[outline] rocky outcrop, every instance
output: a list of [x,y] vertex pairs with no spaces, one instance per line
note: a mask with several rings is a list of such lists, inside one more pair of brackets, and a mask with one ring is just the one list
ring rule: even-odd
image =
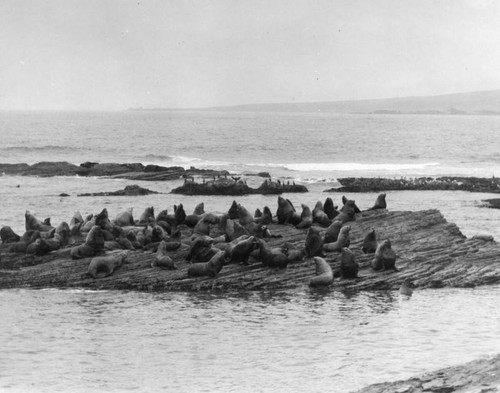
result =
[[421,376],[411,378],[407,380],[401,381],[382,383],[371,385],[356,392],[357,393],[422,393],[426,392],[443,393],[470,393],[474,392],[481,393],[489,393],[500,392],[500,355],[481,359],[461,365],[445,368],[440,370],[427,373]]
[[[398,211],[393,212],[382,209],[356,214],[356,220],[350,223],[350,247],[359,266],[358,279],[335,279],[332,288],[362,290],[397,289],[406,278],[416,283],[417,291],[424,288],[465,287],[500,283],[500,245],[494,241],[465,238],[455,224],[447,222],[438,210],[411,212]],[[269,269],[251,258],[248,266],[236,264],[226,265],[216,278],[187,278],[187,270],[190,265],[186,260],[189,248],[185,245],[169,254],[178,269],[173,271],[158,271],[150,268],[155,256],[154,252],[130,251],[129,262],[111,276],[96,281],[85,276],[87,263],[70,259],[68,248],[52,252],[45,256],[10,254],[2,247],[0,262],[0,288],[27,287],[74,287],[104,289],[124,289],[144,291],[252,290],[287,288],[297,288],[307,285],[316,272],[313,260],[289,263],[286,269]],[[388,271],[376,272],[371,268],[372,254],[365,254],[361,251],[364,235],[375,228],[379,241],[389,238],[397,255],[396,266],[400,272]],[[303,250],[307,231],[287,225],[270,224],[268,228],[277,238],[272,238],[267,241],[270,248],[277,247],[287,242]],[[325,259],[335,272],[340,268],[341,252],[327,252]],[[191,232],[186,228],[182,231],[186,235]]]
[[332,188],[324,191],[331,192],[373,192],[403,190],[457,190],[475,192],[481,192],[500,193],[500,181],[495,178],[461,177],[440,177],[434,178],[430,177],[410,178],[352,178],[339,178],[338,182],[342,185],[337,188]]
[[127,185],[123,190],[119,190],[110,192],[88,193],[77,194],[77,196],[133,196],[137,196],[153,194],[158,194],[158,192],[141,187],[137,185]]

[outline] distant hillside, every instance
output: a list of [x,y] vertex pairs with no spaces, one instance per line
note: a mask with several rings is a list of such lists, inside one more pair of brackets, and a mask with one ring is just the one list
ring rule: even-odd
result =
[[300,103],[255,104],[206,108],[201,110],[218,111],[277,112],[316,112],[339,113],[373,113],[384,114],[389,113],[412,114],[489,114],[500,115],[500,90],[474,92],[420,97],[410,97],[364,100]]

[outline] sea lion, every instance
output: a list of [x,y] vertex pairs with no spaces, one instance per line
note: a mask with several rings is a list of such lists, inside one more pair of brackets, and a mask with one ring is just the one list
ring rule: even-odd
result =
[[94,278],[100,278],[108,276],[112,274],[117,269],[123,265],[127,261],[128,253],[127,251],[122,252],[110,254],[109,255],[94,257],[89,264],[88,268],[87,273]]
[[71,233],[72,236],[76,236],[80,235],[80,229],[84,222],[84,220],[79,211],[76,211],[71,219],[69,224]]
[[374,206],[366,210],[369,211],[379,209],[386,209],[387,206],[386,201],[386,194],[384,193],[380,193],[376,199]]
[[155,221],[154,208],[153,206],[149,206],[151,207],[147,207],[141,215],[137,223],[137,224],[141,225],[142,224],[148,224]]
[[388,238],[379,244],[375,252],[375,256],[371,264],[373,269],[377,271],[382,270],[393,270],[398,271],[395,265],[396,259],[396,254],[392,249],[390,240]]
[[333,272],[330,266],[326,260],[320,257],[316,256],[315,255],[314,259],[316,266],[315,277],[312,278],[309,283],[309,286],[313,287],[329,285],[333,283]]
[[349,235],[351,227],[348,225],[341,227],[338,237],[336,242],[330,243],[324,243],[323,246],[323,250],[328,252],[335,251],[340,251],[345,247],[349,247],[350,243],[350,237]]
[[195,208],[192,214],[186,216],[184,222],[184,224],[188,226],[189,227],[194,227],[200,219],[205,213],[204,208],[204,202],[201,202],[195,206]]
[[323,205],[323,209],[324,211],[327,215],[330,220],[333,220],[339,213],[339,212],[333,202],[332,198],[328,197],[327,197],[324,204]]
[[210,225],[212,224],[216,224],[218,223],[220,218],[214,214],[212,213],[204,213],[198,221],[195,226],[193,230],[194,235],[195,234],[202,235],[210,235]]
[[25,225],[26,231],[31,230],[29,229],[37,230],[41,232],[45,232],[49,231],[54,228],[51,225],[47,225],[42,222],[27,210],[26,209],[25,216]]
[[183,207],[183,204],[181,203],[177,206],[178,205],[174,205],[174,216],[176,221],[176,225],[182,225],[184,222],[187,216]]
[[278,203],[277,214],[278,224],[288,224],[297,225],[301,220],[300,215],[297,214],[293,205],[290,200],[284,198],[278,195]]
[[102,252],[104,248],[104,240],[101,227],[97,225],[94,225],[87,235],[85,243],[75,247],[71,248],[71,257],[74,259],[78,259],[95,256]]
[[305,241],[305,247],[304,249],[306,258],[317,256],[323,256],[322,249],[323,243],[323,239],[318,229],[314,227],[310,227],[307,234]]
[[494,237],[492,235],[486,234],[477,234],[471,237],[473,238],[471,239],[475,239],[484,241],[488,242],[492,242],[494,241]]
[[324,243],[332,243],[337,241],[340,230],[343,224],[342,221],[338,220],[334,220],[326,230],[325,232],[324,239]]
[[207,262],[203,263],[195,263],[190,266],[187,273],[188,277],[196,277],[207,276],[215,278],[221,270],[225,264],[225,255],[224,251],[220,250]]
[[371,253],[375,253],[376,250],[378,246],[378,243],[376,237],[375,231],[373,228],[371,231],[367,233],[363,241],[362,251],[366,254]]
[[0,237],[2,241],[3,244],[12,243],[13,243],[17,242],[21,240],[21,236],[20,236],[14,232],[12,228],[9,226],[3,226],[0,230]]
[[254,223],[254,221],[253,217],[245,207],[240,204],[237,205],[238,213],[238,218],[239,222],[242,226],[246,227],[253,223]]
[[193,263],[198,262],[206,262],[210,260],[219,250],[212,247],[213,239],[208,236],[198,236],[194,241],[186,257],[186,260]]
[[318,201],[315,206],[312,213],[313,215],[313,221],[324,227],[328,227],[330,224],[330,219],[329,219],[327,214],[325,213],[323,209],[323,205],[321,201]]
[[286,242],[282,247],[283,252],[287,257],[290,262],[301,261],[304,259],[304,250],[297,247],[293,244],[289,242]]
[[299,229],[308,228],[312,225],[313,221],[313,214],[311,210],[307,205],[303,204],[301,204],[302,210],[300,223],[296,225],[296,228]]
[[162,240],[159,245],[155,255],[155,258],[151,264],[151,267],[157,267],[161,269],[173,270],[177,268],[176,267],[174,262],[171,257],[167,253],[167,242],[164,240]]
[[118,213],[114,221],[115,224],[121,226],[131,226],[135,225],[135,222],[133,218],[133,207],[131,207],[122,212]]
[[340,213],[335,219],[340,221],[344,223],[355,220],[355,214],[360,211],[359,210],[353,200],[346,200],[344,205],[342,208]]
[[238,204],[234,199],[228,211],[229,218],[235,220],[239,218],[238,208]]
[[257,208],[254,213],[254,219],[262,217],[263,213],[262,212],[259,208]]
[[343,208],[342,206],[341,211],[343,211],[345,206],[345,205],[349,205],[353,207],[355,211],[355,213],[359,213],[361,212],[359,208],[357,206],[354,200],[350,200],[344,196],[342,196]]
[[96,216],[92,215],[94,214],[91,214],[87,215],[83,222],[80,226],[80,231],[86,233],[90,231],[95,224],[96,220]]
[[239,263],[248,264],[248,260],[251,252],[258,247],[257,239],[253,236],[248,237],[248,238],[241,240],[234,244],[231,244],[225,251],[226,263]]
[[409,279],[407,277],[402,283],[398,291],[399,294],[405,297],[411,297],[413,293],[413,290],[415,287],[414,283]]
[[357,278],[358,273],[359,269],[359,264],[356,262],[354,254],[349,248],[343,247],[341,251],[341,255],[340,272],[342,278]]
[[[19,241],[11,244],[9,248],[9,252],[18,253],[26,253],[29,246],[34,243],[37,239],[41,237],[40,232],[36,230],[29,230],[24,233],[21,237]],[[35,254],[35,249],[36,248],[32,247],[31,254]]]
[[258,223],[260,223],[264,225],[268,225],[271,224],[273,219],[272,214],[269,208],[270,207],[265,206],[263,209],[262,215],[258,217],[254,218],[254,221]]
[[258,239],[257,241],[260,251],[259,255],[263,265],[268,267],[275,268],[286,268],[289,262],[287,256],[282,252],[281,248],[274,248],[272,249],[268,247],[266,242],[262,239]]

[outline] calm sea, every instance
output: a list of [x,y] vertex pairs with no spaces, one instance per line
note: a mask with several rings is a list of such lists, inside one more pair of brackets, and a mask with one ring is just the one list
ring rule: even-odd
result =
[[[494,287],[476,290],[417,291],[410,301],[402,301],[394,292],[346,294],[331,290],[321,294],[307,289],[277,294],[146,294],[113,292],[0,290],[1,324],[0,391],[14,392],[91,391],[298,391],[320,391],[345,392],[375,382],[404,378],[423,371],[499,352],[497,302],[500,288]],[[500,176],[500,116],[420,116],[186,112],[45,113],[0,113],[0,163],[52,161],[136,162],[159,165],[222,169],[245,174],[267,171],[275,178],[305,184],[311,192],[287,195],[297,207],[303,202],[311,206],[330,195],[339,204],[342,195],[322,192],[338,184],[336,178],[348,176],[392,177],[437,175]],[[234,198],[252,211],[266,205],[275,211],[276,196],[218,197],[186,197],[168,193],[183,180],[164,182],[134,182],[116,179],[65,177],[48,178],[0,176],[0,225],[10,225],[18,234],[24,231],[24,210],[29,210],[40,218],[51,217],[52,224],[70,220],[74,212],[96,213],[107,207],[111,217],[132,206],[137,217],[149,205],[158,212],[182,201],[188,213],[203,200],[207,211],[226,212]],[[440,209],[448,220],[456,223],[466,236],[487,232],[500,239],[499,211],[485,208],[482,200],[498,195],[460,192],[389,192],[387,198],[389,210]],[[82,192],[115,191],[133,182],[162,193],[141,197],[77,197]],[[347,194],[363,209],[371,206],[377,195],[373,193]],[[249,185],[258,186],[263,178],[247,177]],[[71,197],[58,197],[63,191]]]

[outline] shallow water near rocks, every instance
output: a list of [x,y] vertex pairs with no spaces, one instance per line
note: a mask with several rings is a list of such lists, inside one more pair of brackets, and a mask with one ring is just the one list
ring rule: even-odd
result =
[[261,392],[350,392],[372,383],[408,378],[416,374],[500,352],[500,311],[497,306],[500,293],[500,285],[475,289],[416,290],[411,298],[404,298],[394,291],[344,293],[332,289],[317,291],[305,287],[294,291],[255,293],[145,293],[110,291],[61,290],[0,290],[0,340],[2,344],[0,392],[96,392],[100,391]]

